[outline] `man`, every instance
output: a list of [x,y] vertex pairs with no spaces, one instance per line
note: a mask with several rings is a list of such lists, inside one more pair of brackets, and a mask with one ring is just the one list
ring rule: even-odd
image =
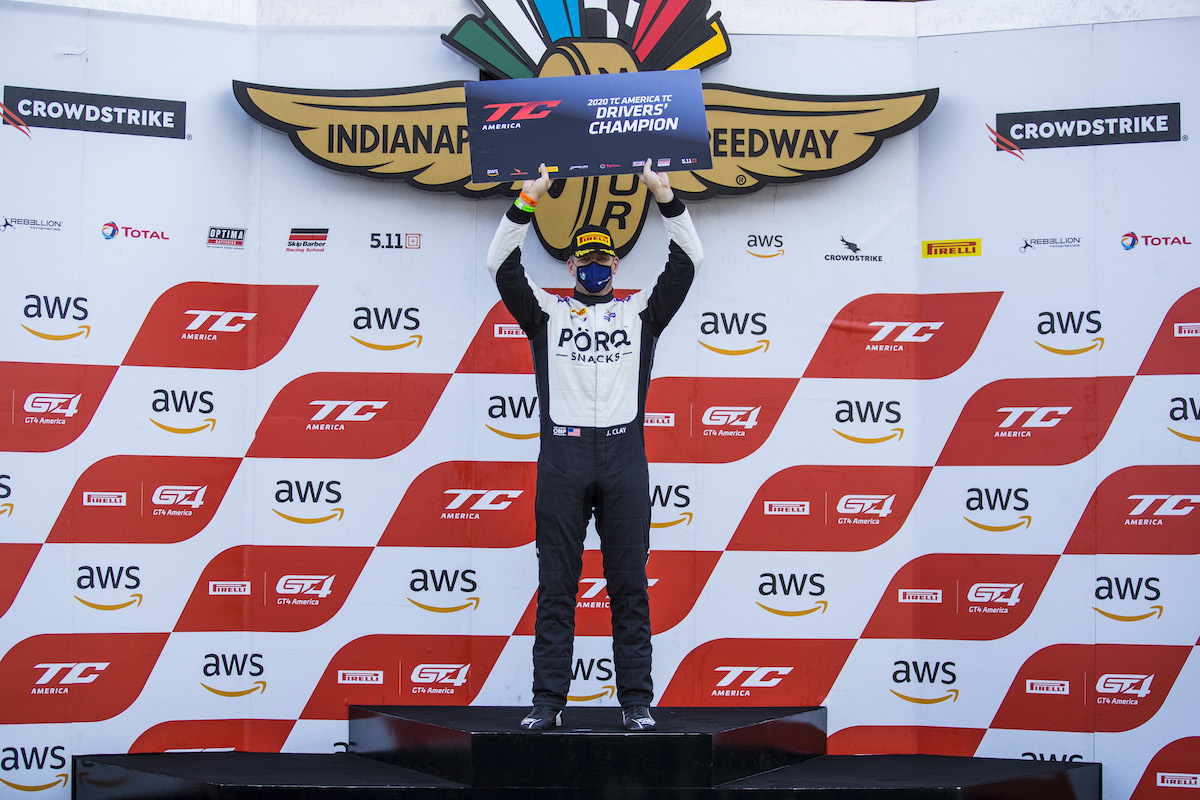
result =
[[643,423],[653,353],[658,337],[683,302],[703,253],[689,214],[673,192],[666,174],[653,172],[648,158],[639,178],[655,197],[670,239],[668,260],[653,289],[614,299],[612,282],[620,263],[607,230],[592,225],[574,233],[567,267],[576,285],[570,299],[542,290],[526,276],[519,255],[538,200],[552,184],[543,164],[538,179],[524,182],[521,195],[502,220],[488,251],[487,264],[505,304],[530,340],[540,409],[540,448],[535,511],[539,580],[533,654],[533,709],[519,724],[530,731],[559,726],[572,674],[575,605],[587,522],[594,512],[600,540],[613,626],[613,657],[623,724],[629,730],[652,729],[651,633],[645,565],[649,554],[650,498]]

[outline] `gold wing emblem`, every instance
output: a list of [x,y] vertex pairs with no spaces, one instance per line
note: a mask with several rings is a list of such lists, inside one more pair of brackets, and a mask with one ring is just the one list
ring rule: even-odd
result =
[[463,196],[476,197],[512,192],[509,183],[472,184],[463,82],[451,82],[412,87],[371,90],[320,90],[277,87],[233,81],[233,92],[242,108],[260,123],[287,134],[295,147],[309,159],[329,169],[386,179],[401,180],[422,190],[454,191]]
[[692,199],[754,192],[769,184],[792,183],[836,175],[857,168],[874,156],[885,139],[910,130],[926,119],[936,105],[939,89],[869,96],[819,96],[760,91],[717,84],[704,84],[704,94],[713,165],[711,170],[672,173],[671,185],[685,197]]

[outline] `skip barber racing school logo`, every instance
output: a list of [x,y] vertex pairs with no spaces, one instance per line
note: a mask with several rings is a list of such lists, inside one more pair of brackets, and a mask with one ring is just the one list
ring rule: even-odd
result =
[[[310,160],[333,170],[403,181],[422,191],[454,191],[466,198],[518,194],[520,182],[472,183],[463,81],[409,87],[334,91],[257,85],[234,80],[233,91],[244,110],[261,123],[287,134],[293,145]],[[938,89],[874,95],[826,96],[770,92],[717,84],[704,84],[704,99],[712,151],[712,170],[673,172],[671,186],[685,199],[747,194],[769,186],[837,175],[859,167],[873,157],[885,139],[913,129],[931,113],[938,99]],[[718,12],[708,17],[709,0],[691,0],[661,7],[618,0],[606,0],[598,7],[544,0],[512,4],[475,0],[484,14],[464,17],[442,41],[493,78],[510,79],[678,69],[702,69],[729,58],[732,47]],[[573,231],[584,225],[604,225],[614,232],[617,255],[626,256],[638,239],[647,214],[649,195],[631,174],[580,178],[558,184],[544,199],[533,222],[545,249],[560,260],[568,255]]]

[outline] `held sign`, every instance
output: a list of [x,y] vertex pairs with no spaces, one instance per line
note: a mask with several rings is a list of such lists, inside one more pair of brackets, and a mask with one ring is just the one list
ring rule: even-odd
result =
[[653,157],[655,171],[708,169],[712,167],[703,93],[698,70],[675,70],[667,72],[620,73],[471,82],[465,84],[472,178],[477,183],[537,178],[540,163],[545,163],[552,179],[641,172],[645,158]]

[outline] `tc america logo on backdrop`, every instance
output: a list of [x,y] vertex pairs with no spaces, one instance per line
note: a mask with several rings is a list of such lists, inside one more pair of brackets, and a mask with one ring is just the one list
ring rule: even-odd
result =
[[[517,194],[519,183],[472,183],[463,81],[373,90],[325,90],[275,87],[233,81],[233,91],[245,111],[264,125],[286,133],[295,147],[312,161],[333,170],[402,181],[428,192],[452,190],[467,197]],[[931,113],[938,99],[938,89],[858,96],[821,96],[762,91],[709,83],[703,88],[714,164],[711,170],[674,172],[671,186],[685,199],[748,194],[770,185],[797,182],[845,173],[871,160],[886,139],[914,128]],[[442,41],[493,78],[509,79],[677,69],[703,69],[729,58],[732,47],[718,12],[709,17],[707,0],[689,0],[661,9],[614,0],[589,8],[543,0],[511,5],[476,0],[484,15],[464,17]],[[548,195],[533,223],[547,252],[565,259],[573,230],[584,224],[604,225],[614,231],[617,255],[626,256],[638,239],[648,211],[648,194],[632,175],[610,175],[573,180],[556,196]]]

